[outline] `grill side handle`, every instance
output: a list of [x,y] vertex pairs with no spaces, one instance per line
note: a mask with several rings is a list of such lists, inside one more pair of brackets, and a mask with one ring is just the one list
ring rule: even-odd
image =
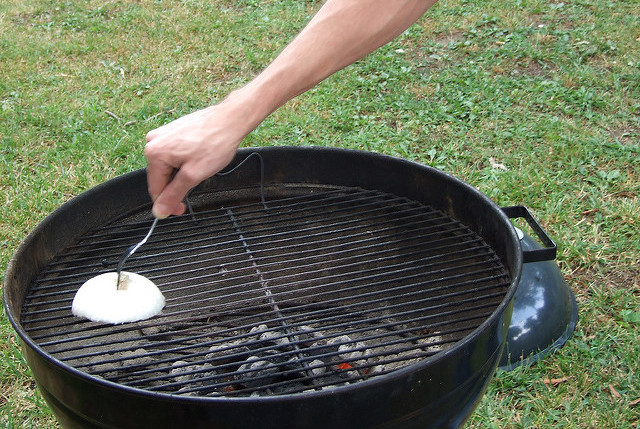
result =
[[556,258],[557,250],[557,245],[549,236],[532,214],[528,208],[524,206],[510,206],[506,207],[502,207],[501,209],[509,219],[523,218],[535,233],[540,241],[545,246],[538,249],[526,250],[522,250],[523,259],[523,263],[535,262],[553,260]]

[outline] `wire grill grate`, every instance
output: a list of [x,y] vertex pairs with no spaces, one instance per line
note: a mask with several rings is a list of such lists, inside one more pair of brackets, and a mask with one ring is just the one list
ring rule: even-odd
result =
[[127,262],[127,269],[151,278],[165,294],[167,305],[161,315],[146,321],[114,326],[94,323],[71,316],[71,299],[82,283],[94,275],[113,270],[122,250],[145,234],[150,221],[146,211],[130,214],[86,235],[45,268],[30,289],[23,308],[21,323],[32,339],[55,358],[86,373],[129,386],[175,394],[210,396],[276,395],[328,388],[375,377],[414,363],[447,349],[478,327],[500,304],[511,281],[496,254],[473,231],[435,209],[394,195],[355,188],[284,186],[285,190],[266,188],[266,207],[256,199],[221,200],[213,195],[195,195],[195,219],[188,215],[169,218],[158,223],[153,237]]

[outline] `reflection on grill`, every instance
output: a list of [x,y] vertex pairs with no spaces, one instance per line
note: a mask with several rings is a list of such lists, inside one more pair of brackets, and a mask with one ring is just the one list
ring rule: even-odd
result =
[[175,394],[207,396],[275,395],[328,388],[375,377],[422,360],[448,348],[479,326],[500,304],[511,281],[494,252],[473,231],[430,207],[385,193],[352,188],[285,185],[266,189],[265,208],[253,191],[194,195],[195,218],[185,215],[160,221],[152,238],[127,262],[127,269],[149,277],[160,287],[168,302],[161,315],[147,321],[113,326],[73,318],[69,309],[76,289],[91,276],[113,269],[123,249],[143,236],[149,227],[148,209],[130,214],[87,235],[44,270],[31,287],[22,312],[22,324],[34,341],[56,358],[79,370],[124,385]]

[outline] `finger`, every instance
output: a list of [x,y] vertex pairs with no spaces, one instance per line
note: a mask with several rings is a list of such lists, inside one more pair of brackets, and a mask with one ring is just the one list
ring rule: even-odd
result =
[[157,129],[147,132],[145,138],[146,142],[148,143],[159,134],[157,134]]
[[153,210],[154,216],[162,219],[170,215],[178,215],[185,213],[185,206],[183,201],[189,191],[200,182],[192,177],[183,169],[180,169],[176,173],[172,180],[168,183],[154,201]]
[[154,203],[152,208],[152,212],[153,216],[159,219],[163,219],[171,215],[183,215],[186,211],[186,204],[180,201],[172,210],[168,211],[165,206]]
[[147,143],[151,142],[154,139],[161,136],[163,132],[166,128],[172,124],[173,123],[168,123],[152,130],[148,131],[146,135],[145,134],[145,139]]
[[157,198],[171,180],[176,168],[180,165],[174,166],[166,162],[160,158],[161,153],[157,153],[156,146],[148,143],[145,147],[144,154],[147,159],[147,173],[148,191],[153,201]]
[[174,173],[174,168],[166,164],[150,162],[147,166],[147,173],[148,191],[152,201],[155,201],[170,182]]

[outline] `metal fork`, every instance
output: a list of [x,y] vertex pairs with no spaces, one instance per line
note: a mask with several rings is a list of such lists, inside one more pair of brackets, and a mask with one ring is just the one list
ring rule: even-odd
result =
[[122,268],[126,260],[134,253],[144,244],[145,244],[148,239],[152,233],[159,219],[155,218],[147,234],[141,241],[127,249],[122,256],[117,266],[117,284],[116,284],[118,291],[120,288],[120,281]]

